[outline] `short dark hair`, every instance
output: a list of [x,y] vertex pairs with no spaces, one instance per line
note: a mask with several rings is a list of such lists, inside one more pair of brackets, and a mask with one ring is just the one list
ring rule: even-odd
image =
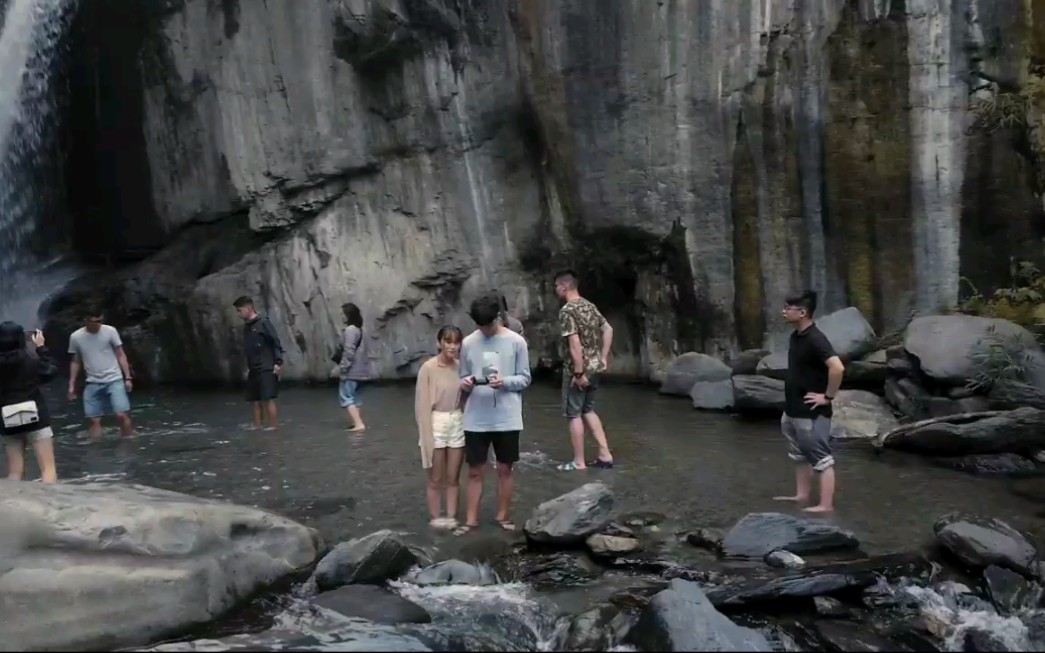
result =
[[253,306],[254,304],[252,298],[248,296],[239,296],[233,303],[234,308],[239,308],[247,306]]
[[786,305],[804,309],[810,317],[815,313],[817,306],[817,293],[811,290],[807,290],[799,294],[785,298]]
[[96,318],[100,318],[104,316],[104,311],[100,306],[96,305],[89,305],[84,308],[83,315],[84,319]]
[[487,294],[476,299],[471,303],[469,315],[478,326],[483,327],[488,326],[496,321],[501,316],[501,308],[500,299],[495,295],[491,294]]
[[347,324],[361,329],[363,325],[363,319],[360,310],[356,304],[350,302],[342,305],[341,309],[344,317]]
[[574,289],[578,287],[578,283],[579,279],[577,273],[572,269],[565,269],[555,273],[554,282],[557,283],[561,281],[566,283],[569,287]]
[[461,329],[454,325],[444,325],[437,332],[436,337],[437,343],[446,340],[459,343],[463,341],[463,333]]

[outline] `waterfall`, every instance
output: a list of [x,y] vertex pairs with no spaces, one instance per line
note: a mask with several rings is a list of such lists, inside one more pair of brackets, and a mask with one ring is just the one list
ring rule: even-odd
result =
[[[40,198],[48,189],[37,183],[35,176],[48,157],[47,138],[56,121],[54,100],[50,86],[51,74],[60,54],[64,36],[72,19],[77,0],[7,0],[3,26],[0,35],[0,311],[5,319],[15,319],[28,326],[36,322],[35,313],[43,294],[70,278],[71,272],[56,273],[55,269],[44,270],[47,261],[41,260],[38,233],[43,220]],[[51,237],[50,252],[63,240]]]

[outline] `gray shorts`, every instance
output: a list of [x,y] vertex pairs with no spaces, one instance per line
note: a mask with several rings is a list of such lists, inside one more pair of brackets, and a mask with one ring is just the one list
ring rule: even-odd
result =
[[571,419],[580,417],[595,410],[595,399],[601,375],[589,373],[588,378],[589,385],[582,390],[573,384],[572,376],[564,376],[562,387],[562,404],[564,417]]
[[53,431],[51,427],[45,427],[37,430],[15,435],[6,435],[2,438],[4,446],[22,446],[53,438]]
[[833,466],[834,462],[830,445],[831,419],[826,417],[806,418],[794,418],[784,414],[781,419],[781,425],[782,431],[788,443],[788,455],[791,460],[797,462],[805,462],[812,466],[815,471],[822,472]]

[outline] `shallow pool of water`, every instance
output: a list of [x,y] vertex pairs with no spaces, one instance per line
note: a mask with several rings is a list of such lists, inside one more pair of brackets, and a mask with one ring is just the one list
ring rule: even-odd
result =
[[[333,388],[287,388],[280,399],[283,428],[274,432],[246,430],[250,411],[237,392],[197,392],[161,390],[133,394],[134,416],[142,435],[132,440],[116,441],[114,425],[108,423],[103,444],[88,443],[79,405],[52,396],[56,424],[59,477],[124,480],[271,509],[318,528],[330,544],[387,527],[427,535],[424,484],[413,417],[413,386],[407,384],[370,386],[363,399],[368,432],[349,434]],[[660,396],[650,387],[621,384],[605,385],[599,406],[617,461],[616,469],[563,473],[554,467],[571,456],[565,424],[560,415],[557,387],[537,383],[525,394],[525,421],[514,514],[520,525],[534,506],[591,480],[602,480],[614,490],[619,511],[656,511],[670,518],[661,528],[681,530],[699,526],[727,527],[748,512],[787,509],[770,497],[793,490],[792,470],[775,424],[694,411],[687,400]],[[962,510],[1001,518],[1040,536],[1043,521],[1035,516],[1038,506],[1009,492],[1004,480],[979,478],[930,466],[918,458],[893,455],[880,459],[865,443],[838,445],[838,511],[831,519],[855,532],[869,553],[916,547],[931,539],[931,524],[947,511]],[[488,529],[493,517],[492,477],[482,513]]]

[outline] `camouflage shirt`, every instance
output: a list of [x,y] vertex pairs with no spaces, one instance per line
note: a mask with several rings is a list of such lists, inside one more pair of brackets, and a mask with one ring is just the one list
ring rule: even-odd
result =
[[559,311],[560,349],[565,376],[571,375],[574,370],[569,348],[569,336],[577,334],[580,339],[586,373],[598,373],[604,371],[605,365],[601,355],[602,339],[602,329],[607,321],[594,304],[583,298],[566,303]]

